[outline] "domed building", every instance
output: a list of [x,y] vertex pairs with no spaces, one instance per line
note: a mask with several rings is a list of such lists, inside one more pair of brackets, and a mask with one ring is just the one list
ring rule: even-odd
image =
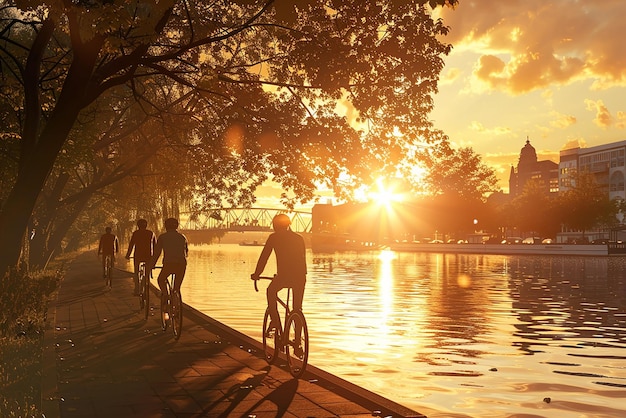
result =
[[557,193],[559,185],[558,164],[549,160],[538,161],[537,154],[535,149],[530,143],[528,137],[525,146],[521,149],[519,158],[517,168],[512,166],[509,179],[509,192],[511,199],[521,194],[527,182],[532,179],[540,180],[543,185],[546,194]]

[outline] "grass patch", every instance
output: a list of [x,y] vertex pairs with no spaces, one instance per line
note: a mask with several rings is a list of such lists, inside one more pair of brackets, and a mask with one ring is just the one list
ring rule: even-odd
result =
[[56,290],[64,271],[59,269],[28,273],[12,272],[6,275],[0,282],[0,417],[41,417],[41,397],[42,357],[44,330],[49,296]]
[[41,359],[43,332],[38,335],[26,336],[19,338],[9,338],[3,337],[0,341],[0,351],[2,355],[0,362],[0,375],[2,379],[0,386],[0,417],[41,417],[40,409],[41,397]]

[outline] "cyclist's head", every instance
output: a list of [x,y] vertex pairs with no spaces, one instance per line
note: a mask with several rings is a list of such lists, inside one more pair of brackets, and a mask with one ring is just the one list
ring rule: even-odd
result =
[[168,230],[176,230],[178,227],[179,223],[177,219],[173,218],[169,218],[164,221],[165,226],[165,229]]
[[111,227],[106,227],[105,230],[106,233],[111,233],[112,229]]
[[288,229],[291,223],[291,219],[285,214],[279,214],[274,217],[272,222],[274,230],[284,230]]
[[146,228],[147,226],[147,220],[143,219],[139,219],[138,221],[137,219],[137,226],[142,229]]

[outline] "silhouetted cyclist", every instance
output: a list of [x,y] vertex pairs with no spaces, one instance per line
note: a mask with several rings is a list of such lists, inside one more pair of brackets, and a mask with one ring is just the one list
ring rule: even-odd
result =
[[255,271],[250,277],[255,281],[262,273],[273,250],[276,257],[277,272],[275,277],[267,288],[266,294],[271,320],[270,327],[280,332],[281,328],[280,319],[277,308],[277,294],[281,289],[288,288],[293,289],[293,309],[302,311],[302,305],[307,273],[305,244],[303,237],[290,229],[291,219],[285,214],[278,214],[273,219],[273,228],[275,232],[269,236],[259,257]]
[[[145,262],[147,266],[151,261],[156,243],[156,239],[155,235],[152,231],[147,229],[147,221],[144,219],[139,219],[137,223],[138,230],[134,231],[131,237],[126,255],[126,259],[130,259],[131,254],[134,248],[134,257],[133,261],[134,267],[134,294],[138,296],[139,290],[139,266],[141,262]],[[146,275],[150,274],[151,270],[147,270]]]
[[99,242],[98,255],[102,256],[103,277],[107,276],[106,275],[106,265],[105,261],[108,254],[111,258],[111,267],[113,267],[115,263],[115,254],[119,252],[119,244],[117,236],[112,233],[111,227],[105,227],[105,234],[102,235]]

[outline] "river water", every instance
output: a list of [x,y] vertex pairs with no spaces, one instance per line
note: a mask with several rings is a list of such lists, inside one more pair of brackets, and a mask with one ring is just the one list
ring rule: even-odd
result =
[[[326,254],[308,253],[309,271],[303,309],[309,326],[311,364],[431,417],[626,417],[626,257],[560,257],[473,255],[370,251]],[[202,312],[260,341],[263,314],[266,306],[264,288],[257,294],[249,277],[254,268],[261,248],[234,244],[191,245],[188,270],[183,287],[184,301]],[[275,270],[272,257],[265,273],[270,276]]]

